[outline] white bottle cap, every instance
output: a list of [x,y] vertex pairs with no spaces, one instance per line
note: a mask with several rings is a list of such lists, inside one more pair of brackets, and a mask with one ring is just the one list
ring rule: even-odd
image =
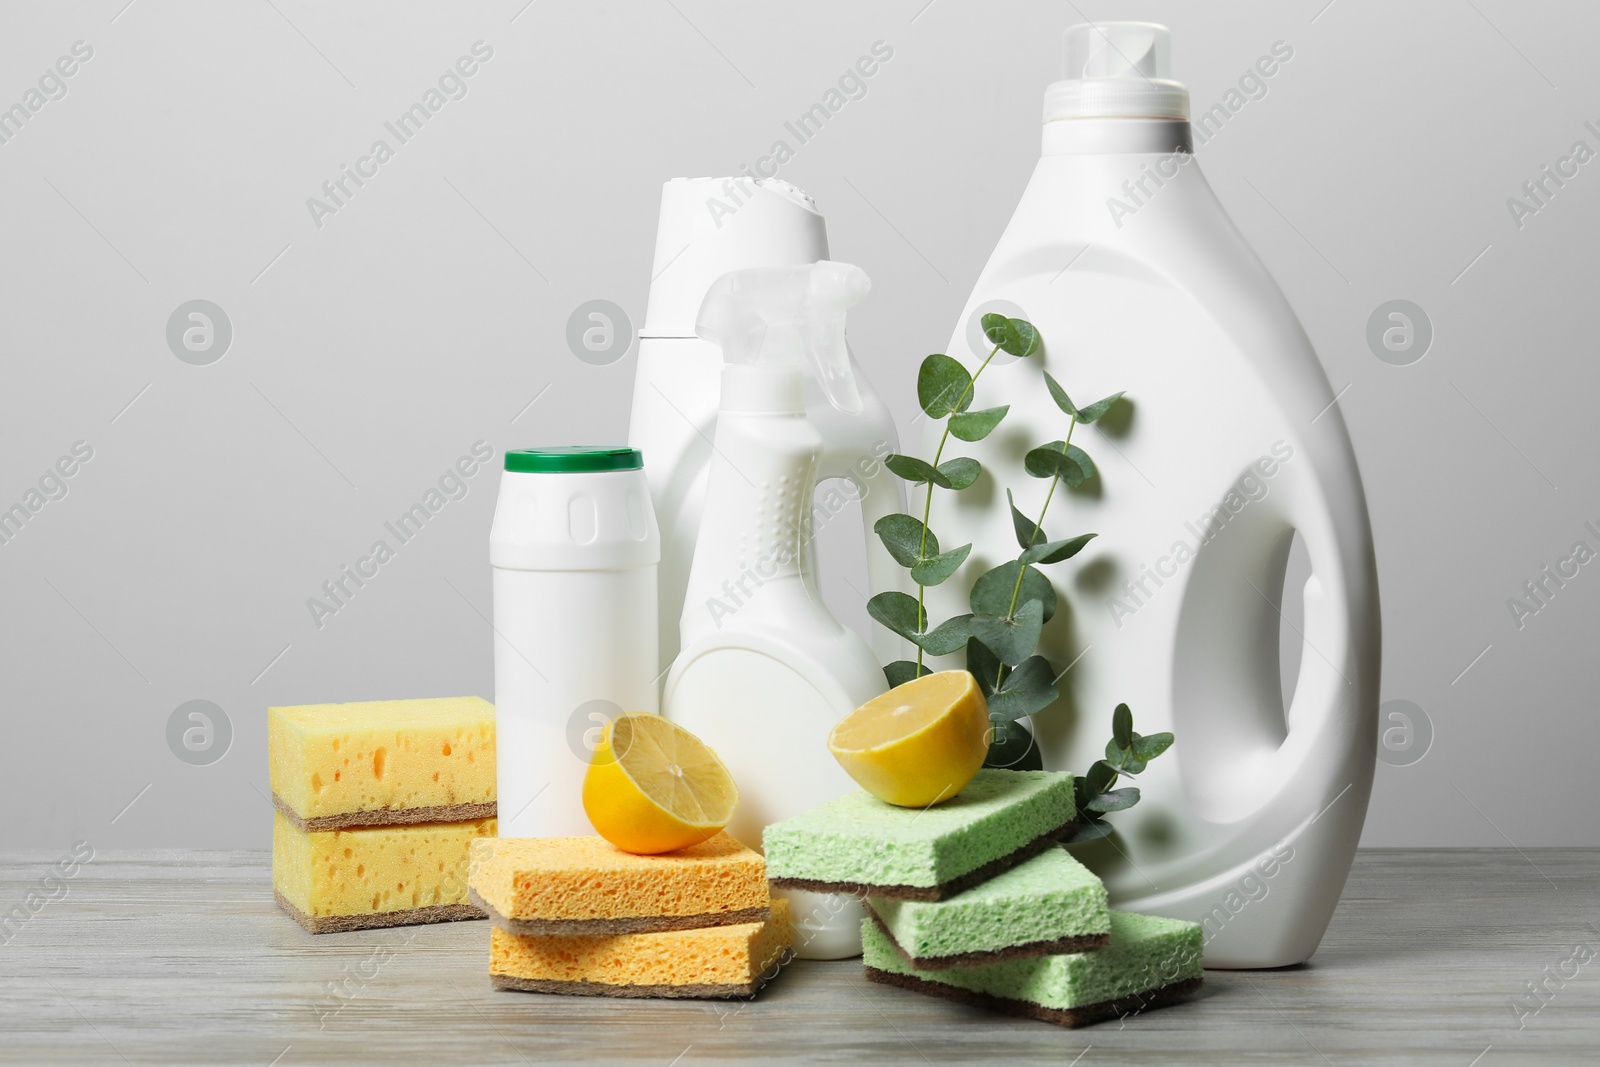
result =
[[1064,32],[1064,80],[1053,83],[1046,89],[1043,120],[1120,117],[1188,120],[1190,103],[1188,91],[1181,83],[1171,80],[1170,32],[1163,24],[1134,22],[1105,22],[1075,25]]
[[641,337],[695,338],[697,314],[713,281],[731,271],[762,267],[789,267],[828,259],[825,219],[807,194],[783,179],[724,178],[676,178],[664,183],[648,301]]

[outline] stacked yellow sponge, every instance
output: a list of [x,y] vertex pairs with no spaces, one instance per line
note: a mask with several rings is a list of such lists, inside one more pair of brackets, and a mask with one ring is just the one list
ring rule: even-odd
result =
[[309,932],[316,933],[484,917],[467,899],[466,875],[470,842],[496,834],[495,708],[478,696],[268,708],[269,770],[275,808],[273,861],[276,901]]
[[791,936],[786,901],[771,899],[762,858],[726,833],[700,844],[662,855],[636,855],[619,850],[599,837],[485,840],[472,845],[470,897],[492,920],[490,974],[496,988],[538,992],[633,997],[726,997],[754,994],[786,958]]

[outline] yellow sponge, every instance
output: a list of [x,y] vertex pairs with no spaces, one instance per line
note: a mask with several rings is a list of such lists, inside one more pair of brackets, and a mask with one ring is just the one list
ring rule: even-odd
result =
[[278,811],[274,821],[273,850],[274,891],[277,902],[311,934],[364,928],[482,918],[484,914],[467,900],[466,880],[471,842],[496,834],[496,820],[491,818],[462,822],[405,825],[305,832]]
[[276,806],[302,829],[317,831],[351,826],[478,819],[495,815],[496,781],[494,707],[479,696],[268,708],[269,775]]
[[661,855],[635,855],[618,849],[599,837],[494,839],[474,842],[469,883],[472,901],[487,912],[498,926],[517,934],[616,934],[764,921],[769,915],[769,892],[762,857],[724,832],[698,845]]
[[787,901],[773,899],[769,921],[686,930],[601,936],[538,936],[513,934],[495,926],[491,932],[490,978],[496,988],[541,992],[630,997],[724,997],[754,994],[786,959],[791,937]]

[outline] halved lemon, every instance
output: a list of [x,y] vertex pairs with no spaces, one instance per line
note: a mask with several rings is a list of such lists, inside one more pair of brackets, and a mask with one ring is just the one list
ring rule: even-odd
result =
[[617,716],[604,729],[584,781],[582,798],[585,811],[597,832],[616,847],[635,854],[660,854],[707,841],[728,825],[740,797],[734,779],[715,752],[686,729],[656,714],[637,712]]
[[829,750],[855,781],[879,799],[903,807],[927,807],[956,796],[972,779],[983,764],[989,745],[988,705],[973,676],[962,669],[925,675],[901,685],[859,707],[835,725],[828,738]]

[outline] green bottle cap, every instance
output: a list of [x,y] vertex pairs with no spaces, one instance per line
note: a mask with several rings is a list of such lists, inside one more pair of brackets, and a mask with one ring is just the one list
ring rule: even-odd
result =
[[506,451],[504,468],[508,471],[530,473],[560,473],[622,471],[643,469],[642,452],[633,448],[614,446],[557,446],[555,447]]

